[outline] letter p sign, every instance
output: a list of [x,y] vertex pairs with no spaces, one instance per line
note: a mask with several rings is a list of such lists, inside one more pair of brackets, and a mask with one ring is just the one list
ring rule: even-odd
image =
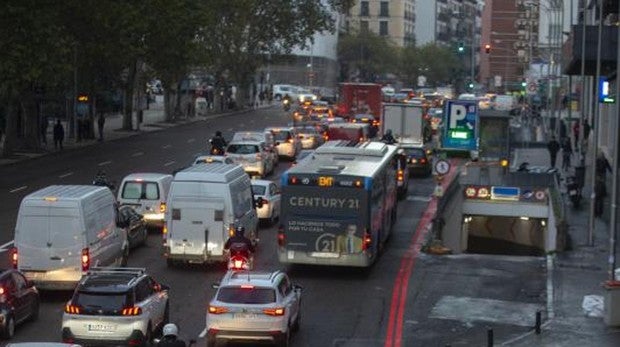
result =
[[458,105],[452,104],[450,108],[450,114],[449,129],[453,129],[457,127],[457,122],[466,118],[467,112],[466,106],[462,105]]

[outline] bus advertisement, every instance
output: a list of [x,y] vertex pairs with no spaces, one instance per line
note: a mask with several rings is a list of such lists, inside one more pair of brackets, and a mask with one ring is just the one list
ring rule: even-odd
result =
[[325,265],[366,267],[370,265],[376,260],[381,246],[386,241],[396,217],[397,200],[396,189],[398,158],[395,147],[376,142],[367,142],[354,147],[319,147],[312,158],[289,170],[282,177],[282,190],[281,223],[278,232],[278,253],[280,262]]

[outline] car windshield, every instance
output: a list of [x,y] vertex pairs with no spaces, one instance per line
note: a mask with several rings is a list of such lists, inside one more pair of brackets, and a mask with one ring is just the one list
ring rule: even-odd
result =
[[302,128],[298,129],[298,132],[301,134],[316,134],[317,132],[315,128],[311,127],[304,127],[306,128]]
[[72,299],[72,304],[81,308],[85,314],[92,313],[107,313],[121,310],[125,307],[131,306],[133,304],[130,298],[131,296],[129,292],[101,292],[79,291],[75,293]]
[[247,287],[249,288],[234,286],[236,287],[221,287],[217,296],[217,300],[224,303],[241,304],[267,304],[275,302],[276,296],[274,288],[258,287]]
[[154,200],[159,199],[159,193],[157,184],[154,182],[130,181],[126,181],[123,187],[122,194],[122,199],[143,199]]
[[274,134],[275,140],[280,141],[284,141],[288,140],[291,136],[289,132],[287,131],[274,131]]
[[257,153],[259,152],[259,148],[257,145],[239,144],[232,144],[228,146],[227,151],[228,153],[237,154],[252,154]]
[[258,195],[264,195],[266,190],[266,187],[261,185],[251,185],[252,190],[253,194]]
[[424,157],[424,151],[423,149],[415,148],[406,148],[405,151],[408,156],[412,156],[418,158]]

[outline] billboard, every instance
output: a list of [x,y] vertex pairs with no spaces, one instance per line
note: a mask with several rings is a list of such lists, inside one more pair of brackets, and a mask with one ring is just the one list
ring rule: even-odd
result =
[[444,125],[442,141],[442,147],[446,149],[466,150],[471,151],[478,149],[478,122],[479,118],[477,102],[473,100],[451,100],[446,102],[444,113]]

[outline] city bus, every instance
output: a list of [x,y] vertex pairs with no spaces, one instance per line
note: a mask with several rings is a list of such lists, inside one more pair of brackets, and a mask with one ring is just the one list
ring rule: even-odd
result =
[[318,148],[310,157],[284,173],[281,179],[281,218],[278,233],[278,256],[281,263],[289,263],[361,267],[370,266],[377,258],[389,236],[397,214],[397,180],[398,160],[397,147],[379,142],[366,142],[353,146],[330,145],[331,141]]

